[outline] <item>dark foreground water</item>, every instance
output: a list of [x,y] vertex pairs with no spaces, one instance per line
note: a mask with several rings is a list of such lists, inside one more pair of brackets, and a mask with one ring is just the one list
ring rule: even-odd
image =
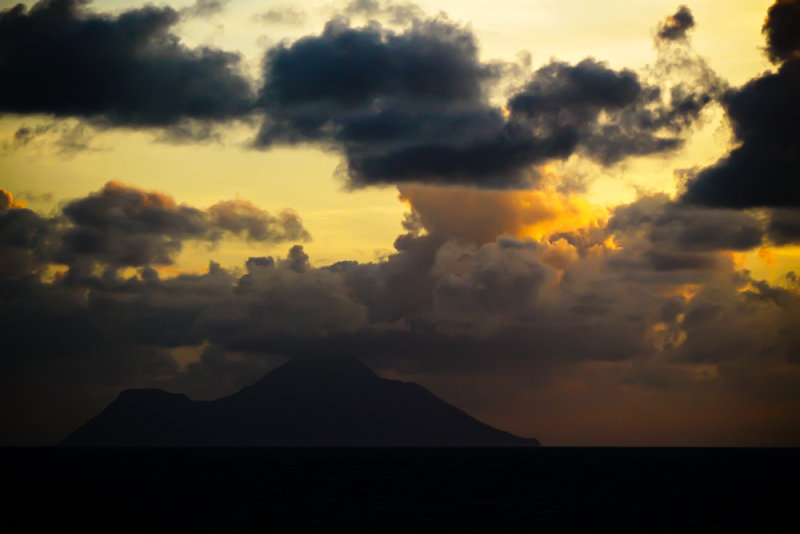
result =
[[546,448],[538,449],[0,449],[3,488],[10,494],[2,499],[0,531],[17,532],[117,532],[419,532],[426,526],[437,532],[698,532],[799,532],[800,451],[788,449],[644,449]]

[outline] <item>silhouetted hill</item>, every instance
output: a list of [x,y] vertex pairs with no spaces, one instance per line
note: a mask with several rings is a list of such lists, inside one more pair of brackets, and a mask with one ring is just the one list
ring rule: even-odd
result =
[[68,446],[540,446],[537,440],[521,438],[482,423],[438,398],[417,384],[381,378],[356,358],[332,357],[297,357],[277,368],[255,383],[230,396],[213,401],[194,401],[185,396],[154,389],[125,390],[102,412],[67,437],[61,444]]

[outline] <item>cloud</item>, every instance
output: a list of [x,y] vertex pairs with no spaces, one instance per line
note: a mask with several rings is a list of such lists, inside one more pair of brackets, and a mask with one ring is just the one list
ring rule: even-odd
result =
[[46,261],[46,253],[47,241],[50,231],[51,223],[31,210],[24,208],[24,202],[16,201],[10,192],[0,189],[0,278],[15,278],[36,275],[42,270]]
[[723,206],[739,208],[758,207],[800,207],[800,182],[797,177],[800,161],[797,148],[800,144],[800,107],[795,96],[800,84],[800,59],[785,62],[776,73],[770,73],[749,82],[741,88],[727,94],[724,104],[739,144],[729,155],[699,172],[688,181],[684,197],[687,201],[710,206]]
[[794,209],[777,209],[771,211],[766,231],[768,238],[777,245],[784,245],[800,243],[800,210]]
[[207,47],[188,48],[170,30],[180,19],[179,13],[168,7],[147,6],[112,15],[90,11],[86,0],[41,0],[28,10],[21,4],[0,13],[0,76],[4,81],[0,90],[0,111],[16,113],[38,113],[64,117],[71,116],[94,120],[107,125],[139,127],[146,126],[160,127],[174,125],[185,119],[223,121],[239,117],[250,109],[252,98],[250,83],[240,69],[239,55]]
[[3,142],[3,149],[9,152],[26,148],[38,149],[42,145],[41,141],[50,141],[57,150],[57,155],[69,157],[82,151],[99,150],[91,145],[95,135],[95,131],[85,123],[69,120],[57,120],[48,123],[34,126],[23,125],[18,128],[10,139]]
[[284,5],[270,8],[263,13],[256,15],[256,19],[271,24],[300,25],[304,23],[307,17],[305,11],[289,5]]
[[615,231],[623,228],[629,231],[646,231],[649,241],[656,246],[691,252],[704,252],[726,250],[739,251],[750,250],[761,245],[764,232],[763,223],[753,215],[730,209],[708,209],[672,202],[664,193],[642,197],[633,203],[616,208],[609,223],[609,229]]
[[775,61],[783,61],[778,70],[753,79],[740,88],[728,91],[722,101],[731,122],[738,144],[728,155],[690,178],[684,197],[686,201],[705,205],[740,208],[759,207],[800,208],[800,181],[797,177],[800,166],[800,105],[796,96],[800,86],[800,59],[797,55],[796,33],[790,31],[798,25],[798,4],[792,1],[786,2],[781,1],[771,7],[764,28],[768,41],[768,52]]
[[[48,216],[26,209],[7,192],[0,192],[0,321],[4,339],[0,383],[6,404],[26,407],[3,415],[3,433],[25,418],[28,435],[57,439],[127,386],[159,386],[220,395],[255,378],[280,359],[297,354],[347,354],[361,357],[383,372],[405,377],[424,376],[458,394],[457,379],[474,384],[500,383],[509,403],[536,394],[549,413],[554,402],[580,395],[608,409],[597,389],[636,392],[625,400],[664,394],[664,402],[686,401],[690,415],[712,390],[759,410],[800,403],[797,320],[800,305],[795,274],[773,285],[738,267],[732,254],[772,243],[797,242],[796,209],[744,210],[748,203],[709,202],[707,207],[652,194],[607,211],[559,191],[547,161],[579,155],[610,165],[632,156],[675,149],[704,108],[721,95],[721,83],[705,65],[689,55],[682,35],[659,49],[658,77],[616,68],[591,58],[574,64],[553,60],[524,77],[502,108],[492,103],[493,92],[507,74],[507,66],[480,61],[473,32],[446,19],[415,17],[400,31],[373,24],[355,28],[341,18],[330,21],[323,32],[269,50],[258,104],[267,114],[258,137],[262,148],[283,143],[312,143],[341,152],[350,186],[402,182],[398,192],[411,209],[392,254],[376,262],[315,266],[299,244],[309,236],[295,212],[267,213],[241,198],[203,208],[186,206],[167,195],[113,182],[92,194],[63,203],[61,211]],[[192,70],[207,52],[182,46],[169,31],[177,14],[168,8],[147,7],[117,16],[96,14],[63,0],[5,11],[0,18],[0,28],[31,27],[38,36],[46,18],[58,39],[99,28],[112,34],[125,27],[148,54],[122,56],[141,76],[158,55]],[[793,57],[777,71],[725,94],[724,101],[742,145],[731,153],[769,147],[785,177],[777,182],[763,173],[747,177],[781,202],[754,204],[794,206],[790,188],[769,189],[791,183],[793,106],[778,107],[793,86]],[[113,124],[162,126],[167,133],[240,115],[240,111],[201,114],[182,101],[171,115],[156,114],[149,101],[121,107],[118,97],[80,108],[72,92],[64,91],[62,107],[36,111],[108,121]],[[268,244],[287,243],[284,255],[251,257],[236,270],[211,262],[205,272],[161,276],[152,266],[170,263],[189,239],[212,243],[230,236]],[[1,72],[16,65],[9,43],[26,42],[27,35],[0,32]],[[796,436],[796,417],[785,416],[774,424]],[[235,57],[225,56],[222,83],[234,72]],[[175,351],[193,351],[197,358],[183,365]],[[36,75],[60,82],[63,72],[54,70]],[[34,407],[37,392],[56,408]],[[32,130],[20,132],[20,142],[38,135]],[[537,189],[504,190],[536,183]]]
[[669,151],[682,145],[683,140],[680,134],[711,99],[706,88],[700,88],[702,93],[673,91],[670,103],[665,103],[659,87],[645,85],[634,72],[626,69],[616,72],[603,63],[590,58],[574,65],[553,61],[537,70],[523,89],[509,99],[508,106],[512,118],[536,132],[546,132],[538,137],[550,140],[552,153],[545,157],[564,157],[579,150],[606,165],[615,163],[630,155],[643,155]]
[[421,7],[417,4],[412,2],[397,2],[389,1],[383,2],[376,0],[353,0],[344,8],[343,13],[348,16],[363,16],[372,19],[383,17],[393,24],[406,24],[425,17],[425,13]]
[[[16,206],[0,212],[0,258],[7,263],[10,250],[27,252],[26,264],[0,270],[0,324],[9,332],[0,364],[3,384],[27,384],[68,400],[94,391],[100,402],[123,387],[151,385],[220,395],[214,372],[224,373],[226,387],[236,387],[285,357],[298,354],[348,354],[362,357],[377,368],[405,376],[421,374],[446,383],[444,376],[525,377],[526,383],[508,388],[514,395],[578,376],[590,364],[613,370],[612,382],[645,391],[699,391],[711,387],[766,401],[778,393],[765,388],[766,378],[793,364],[799,340],[794,333],[800,298],[794,289],[766,283],[737,268],[729,252],[760,245],[764,222],[745,212],[688,206],[661,195],[646,196],[612,211],[607,227],[604,218],[587,225],[542,227],[538,237],[490,236],[505,229],[505,223],[488,232],[458,231],[460,216],[454,208],[465,198],[488,214],[510,206],[522,215],[527,207],[509,192],[485,191],[486,205],[456,188],[449,202],[446,188],[407,187],[404,193],[417,213],[406,220],[407,232],[397,238],[395,253],[375,263],[344,262],[322,267],[313,266],[303,248],[294,244],[283,257],[252,257],[237,271],[211,263],[207,272],[162,278],[149,265],[133,270],[82,271],[81,276],[46,276],[47,268],[70,229],[101,228],[121,241],[146,234],[179,240],[210,231],[263,234],[247,203],[223,204],[221,219],[210,211],[180,205],[165,195],[113,184],[96,193],[65,205],[63,215],[51,220]],[[71,252],[113,264],[133,264],[113,247]],[[197,351],[195,362],[180,366],[171,355],[176,349]],[[798,383],[787,377],[779,395],[796,403]],[[82,395],[64,388],[75,383],[84,384]],[[535,228],[540,217],[536,203],[530,206]],[[77,425],[80,414],[65,415]]]
[[194,4],[181,10],[180,15],[187,17],[208,17],[220,13],[226,7],[230,0],[196,0]]
[[24,208],[25,206],[24,201],[19,201],[15,200],[13,196],[10,192],[0,188],[0,212],[7,211],[13,208]]
[[713,89],[702,83],[677,85],[665,96],[658,87],[646,84],[631,70],[616,71],[591,57],[573,66],[556,60],[538,69],[502,109],[489,104],[489,94],[507,70],[502,64],[480,62],[473,33],[443,17],[416,20],[400,33],[373,23],[363,27],[352,27],[346,18],[331,19],[322,33],[272,48],[264,59],[266,80],[258,98],[267,115],[255,143],[263,149],[278,144],[314,143],[339,151],[345,156],[341,171],[352,186],[410,182],[468,185],[495,188],[518,187],[539,181],[534,165],[580,153],[609,166],[627,157],[671,151],[683,144],[682,133],[714,97]]
[[290,210],[285,210],[274,216],[258,208],[249,201],[237,199],[237,200],[222,201],[211,206],[207,210],[211,217],[212,225],[220,229],[239,235],[244,235],[250,240],[263,242],[300,241],[310,240],[310,235],[303,226],[298,214]]
[[766,34],[767,44],[767,52],[771,60],[777,63],[796,58],[800,52],[800,2],[796,0],[777,0],[769,9],[762,31]]
[[676,13],[670,16],[658,26],[658,30],[656,36],[658,40],[667,41],[685,40],[687,37],[687,32],[694,27],[695,23],[694,18],[690,10],[687,6],[680,6]]
[[488,335],[510,325],[523,323],[534,308],[541,286],[555,275],[553,270],[542,263],[539,253],[539,247],[533,242],[523,242],[510,238],[501,238],[496,242],[485,245],[475,250],[470,247],[463,247],[451,242],[439,249],[433,269],[434,273],[443,272],[436,283],[432,315],[440,330],[451,334]]
[[[28,258],[28,265],[36,257],[41,264],[49,262],[68,265],[73,276],[87,276],[97,265],[113,269],[170,264],[181,249],[185,240],[202,240],[213,242],[228,236],[237,236],[263,243],[278,243],[290,241],[307,241],[310,237],[297,214],[289,210],[272,215],[243,200],[222,201],[205,210],[177,204],[172,197],[158,192],[149,192],[117,182],[109,182],[100,191],[64,204],[60,217],[46,220],[30,210],[8,209],[2,215],[2,237],[0,241],[7,254],[13,254],[19,259]],[[14,272],[22,274],[17,267]]]
[[607,214],[605,209],[592,205],[584,199],[559,193],[551,187],[541,187],[535,190],[483,190],[465,187],[439,187],[416,185],[403,185],[398,187],[401,199],[409,203],[414,218],[430,233],[475,242],[481,244],[491,242],[504,235],[540,239],[557,233],[568,233],[604,224]]
[[[113,15],[91,11],[83,0],[42,0],[27,11],[21,5],[0,13],[0,75],[9,82],[0,87],[0,110],[22,114],[37,113],[90,120],[96,126],[159,127],[165,132],[159,139],[174,142],[219,140],[218,123],[261,113],[264,119],[253,145],[263,149],[279,144],[312,143],[341,152],[344,160],[339,172],[352,187],[412,182],[497,188],[526,187],[541,180],[534,166],[579,154],[609,166],[630,157],[667,152],[682,146],[685,132],[718,92],[707,72],[667,87],[647,83],[630,69],[616,70],[590,57],[574,65],[554,60],[535,71],[500,108],[491,101],[495,91],[519,78],[522,67],[479,60],[477,40],[471,29],[452,22],[443,14],[429,18],[413,3],[352,2],[344,13],[386,17],[403,28],[394,31],[373,20],[358,28],[340,16],[329,21],[322,33],[273,47],[263,58],[264,82],[257,91],[242,71],[240,55],[212,48],[184,46],[172,29],[183,17],[209,13],[223,5],[215,0],[199,2],[183,11],[149,6]],[[297,15],[296,9],[275,7],[263,16],[272,22]],[[64,140],[65,151],[88,147],[85,137],[74,135]],[[16,144],[28,142],[36,132],[24,131]],[[670,64],[673,74],[681,69]]]

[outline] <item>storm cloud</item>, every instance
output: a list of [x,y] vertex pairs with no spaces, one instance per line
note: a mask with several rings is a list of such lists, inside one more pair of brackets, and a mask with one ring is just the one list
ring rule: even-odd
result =
[[[238,117],[249,110],[252,103],[251,84],[240,69],[240,55],[207,47],[189,48],[170,30],[180,19],[179,13],[168,7],[147,6],[112,15],[90,11],[86,0],[41,0],[28,10],[21,4],[0,13],[0,76],[4,81],[0,89],[0,111],[24,114],[39,113],[60,117],[71,116],[95,120],[105,124],[123,126],[170,126],[186,119],[220,121]],[[200,2],[194,8],[206,11],[221,4],[214,2]]]
[[[355,15],[383,15],[403,28],[390,29],[373,20],[358,28],[342,15],[330,20],[319,35],[310,35],[269,48],[263,59],[263,80],[258,88],[243,72],[239,54],[208,47],[191,48],[181,43],[173,28],[184,17],[211,13],[224,4],[220,2],[199,2],[183,11],[149,6],[112,15],[92,11],[83,0],[42,0],[27,10],[20,5],[0,13],[0,76],[9,81],[0,88],[0,111],[82,118],[100,126],[159,127],[165,132],[159,140],[187,142],[220,138],[213,129],[217,123],[257,116],[263,118],[253,146],[264,149],[283,144],[309,143],[339,152],[344,159],[339,171],[351,187],[409,182],[468,185],[489,188],[526,187],[541,180],[536,165],[580,155],[610,166],[631,157],[670,152],[682,146],[687,131],[707,105],[716,99],[718,89],[706,79],[662,86],[628,69],[616,70],[591,57],[573,65],[553,59],[520,82],[503,107],[495,104],[498,88],[520,76],[520,66],[480,60],[475,33],[443,16],[427,17],[416,5],[401,3],[353,2],[343,12]],[[688,14],[681,10],[672,17],[685,27]],[[274,8],[268,18],[277,20],[282,12]]]
[[500,188],[532,184],[539,178],[533,166],[580,153],[609,166],[627,157],[671,151],[683,144],[682,133],[713,98],[705,86],[689,92],[684,85],[667,92],[642,81],[632,70],[613,70],[604,63],[590,58],[575,65],[554,61],[536,70],[501,109],[490,104],[489,94],[504,75],[504,64],[480,62],[473,33],[445,18],[417,19],[400,33],[374,24],[353,28],[346,18],[329,20],[322,33],[271,49],[264,59],[266,81],[258,101],[268,114],[257,137],[257,145],[265,148],[278,144],[314,143],[342,152],[345,160],[341,170],[353,186],[406,182],[458,184]]
[[740,208],[759,207],[800,208],[800,103],[797,98],[800,87],[800,42],[797,37],[799,3],[792,1],[780,1],[771,7],[764,28],[768,42],[768,52],[773,60],[782,62],[777,71],[765,74],[726,94],[723,103],[739,145],[728,155],[711,166],[700,171],[688,181],[684,200],[704,205]]

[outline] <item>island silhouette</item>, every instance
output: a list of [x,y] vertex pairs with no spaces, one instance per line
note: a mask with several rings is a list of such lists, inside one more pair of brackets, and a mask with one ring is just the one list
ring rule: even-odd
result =
[[253,384],[232,395],[211,401],[193,401],[185,395],[154,389],[131,389],[123,391],[106,409],[70,434],[61,442],[61,446],[121,446],[298,447],[393,446],[535,447],[541,445],[536,439],[519,437],[483,423],[440,399],[418,384],[382,378],[354,356],[296,356]]

